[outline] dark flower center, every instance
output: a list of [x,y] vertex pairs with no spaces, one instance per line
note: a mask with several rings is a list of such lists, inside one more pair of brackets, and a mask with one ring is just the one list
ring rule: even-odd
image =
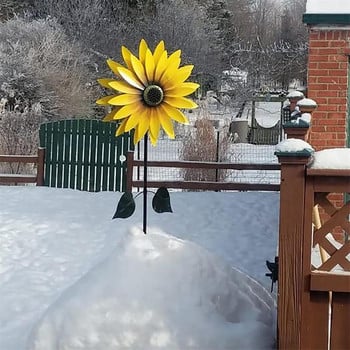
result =
[[156,106],[160,104],[163,100],[164,96],[162,88],[157,85],[148,85],[143,92],[143,99],[145,103],[149,106]]

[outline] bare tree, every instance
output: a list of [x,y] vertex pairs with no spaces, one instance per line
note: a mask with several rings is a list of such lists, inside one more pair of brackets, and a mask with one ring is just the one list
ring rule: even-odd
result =
[[69,0],[34,0],[40,16],[49,15],[57,20],[65,29],[68,36],[76,39],[83,44],[86,50],[94,54],[95,66],[101,76],[101,70],[106,69],[105,61],[108,56],[120,60],[120,46],[124,45],[136,52],[140,38],[145,38],[152,47],[160,40],[164,40],[169,51],[181,49],[184,62],[190,62],[194,64],[197,71],[210,71],[216,74],[222,70],[220,57],[223,47],[217,46],[217,38],[219,34],[216,27],[209,21],[204,7],[193,1],[183,0],[122,0],[118,1],[110,0],[77,0],[73,2]]

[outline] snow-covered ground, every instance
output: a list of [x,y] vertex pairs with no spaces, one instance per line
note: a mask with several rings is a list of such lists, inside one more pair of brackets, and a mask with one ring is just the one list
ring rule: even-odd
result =
[[212,192],[171,192],[173,213],[157,214],[149,210],[149,228],[146,236],[141,232],[142,212],[142,198],[136,199],[137,210],[131,218],[111,220],[121,194],[109,192],[91,193],[64,189],[0,186],[0,349],[6,350],[141,349],[258,349],[271,348],[275,334],[275,307],[269,292],[249,276],[253,277],[269,290],[270,282],[266,274],[265,259],[273,260],[277,245],[279,193],[241,192],[220,193]]
[[[121,194],[110,192],[93,193],[33,186],[20,187],[0,186],[0,350],[64,350],[87,349],[101,350],[136,349],[209,349],[272,349],[275,335],[275,311],[274,299],[267,289],[271,286],[266,274],[265,260],[272,260],[276,254],[278,230],[279,192],[172,192],[171,197],[173,213],[157,214],[149,210],[147,235],[142,234],[142,199],[136,199],[137,209],[130,219],[111,220]],[[350,169],[350,149],[333,149],[313,153],[311,168]],[[281,142],[276,149],[281,152],[312,151],[312,147],[304,141],[289,139]],[[320,255],[315,251],[313,258]]]

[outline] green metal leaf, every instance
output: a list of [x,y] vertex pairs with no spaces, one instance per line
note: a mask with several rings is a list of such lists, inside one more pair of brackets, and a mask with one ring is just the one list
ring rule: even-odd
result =
[[125,192],[121,197],[118,204],[116,211],[112,219],[121,218],[125,219],[126,218],[131,217],[135,210],[135,202],[133,196],[131,192]]
[[164,187],[160,187],[155,194],[152,201],[152,206],[155,212],[159,213],[168,212],[172,212],[172,210],[170,202],[170,196],[168,190]]

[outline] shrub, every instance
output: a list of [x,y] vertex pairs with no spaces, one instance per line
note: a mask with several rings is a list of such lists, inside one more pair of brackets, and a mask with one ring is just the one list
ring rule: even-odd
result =
[[[40,112],[38,113],[31,111],[26,111],[22,113],[17,111],[6,111],[0,114],[0,154],[18,155],[37,154],[38,140],[39,134],[38,130],[43,118]],[[25,167],[29,167],[28,165],[24,164],[19,165],[18,163],[10,164],[4,163],[6,164],[1,164],[0,172],[13,173],[20,173]]]
[[[194,129],[184,137],[183,144],[181,151],[181,156],[183,160],[194,161],[211,161],[213,162],[220,161],[218,162],[227,161],[227,157],[229,144],[229,140],[227,136],[227,132],[223,130],[219,132],[215,131],[212,121],[206,117],[202,117],[196,121]],[[181,170],[184,181],[222,181],[227,177],[227,170],[193,169],[190,168]]]
[[87,85],[91,80],[88,68],[89,58],[79,46],[68,38],[61,27],[56,21],[51,19],[39,20],[32,20],[24,18],[14,18],[0,24],[0,97],[8,100],[6,109],[22,111],[30,109],[33,104],[39,104],[43,114],[47,119],[57,119],[91,114],[93,105]]

